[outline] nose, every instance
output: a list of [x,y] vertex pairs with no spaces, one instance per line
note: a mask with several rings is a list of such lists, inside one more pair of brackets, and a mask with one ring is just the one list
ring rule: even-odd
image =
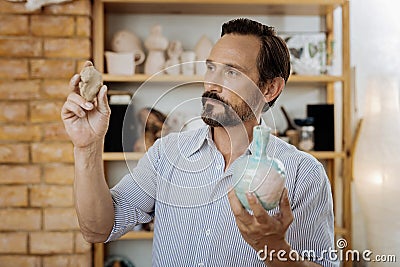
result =
[[222,86],[218,84],[213,82],[205,81],[204,83],[204,87],[205,91],[210,91],[211,93],[211,91],[219,93],[223,92],[222,91]]
[[214,71],[214,72],[207,71],[205,75],[205,79],[204,84],[205,91],[213,91],[219,93],[221,93],[223,88],[222,83],[223,82],[221,78],[221,76],[218,71]]

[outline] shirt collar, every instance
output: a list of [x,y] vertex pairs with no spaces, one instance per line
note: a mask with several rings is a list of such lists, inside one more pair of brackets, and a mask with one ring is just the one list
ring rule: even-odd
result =
[[191,141],[193,145],[187,151],[187,155],[185,156],[190,156],[192,155],[199,150],[203,146],[205,142],[208,142],[208,144],[212,144],[213,143],[212,136],[212,129],[210,126],[206,125],[198,129],[198,131],[194,138]]
[[[200,128],[198,134],[196,135],[197,137],[192,140],[193,144],[194,145],[190,147],[192,148],[188,150],[188,155],[186,156],[190,156],[192,155],[199,150],[204,144],[206,142],[210,145],[214,144],[214,142],[212,138],[212,127],[207,125]],[[253,142],[251,142],[245,153],[248,154],[246,155],[252,154],[252,148]],[[261,117],[260,125],[267,126],[264,120]]]

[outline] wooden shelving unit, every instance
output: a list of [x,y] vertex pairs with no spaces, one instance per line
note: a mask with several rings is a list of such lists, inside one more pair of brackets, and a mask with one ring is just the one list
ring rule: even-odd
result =
[[119,238],[122,240],[137,240],[152,239],[154,234],[150,231],[132,231]]
[[103,161],[120,161],[129,160],[136,161],[140,159],[144,154],[145,153],[137,152],[128,152],[124,153],[118,152],[106,152],[104,153],[103,154]]
[[[340,120],[342,132],[341,151],[321,151],[309,152],[317,158],[327,162],[327,172],[332,184],[333,193],[341,187],[341,207],[335,207],[335,212],[341,210],[340,220],[336,219],[335,232],[337,236],[345,238],[348,244],[347,249],[351,249],[351,167],[351,147],[352,139],[351,120],[350,61],[349,4],[348,0],[221,0],[94,0],[94,26],[93,55],[95,65],[100,71],[104,72],[104,57],[106,29],[106,14],[114,13],[129,14],[133,16],[137,14],[145,15],[158,14],[184,14],[189,15],[193,14],[212,15],[238,14],[255,15],[274,15],[285,16],[290,15],[313,16],[321,16],[325,25],[327,40],[327,48],[330,49],[331,42],[334,38],[334,10],[341,9],[341,23],[342,40],[340,44],[342,53],[342,74],[337,76],[326,75],[308,76],[290,75],[289,84],[317,84],[323,86],[326,90],[326,103],[335,105],[335,84],[341,84],[341,116]],[[137,74],[130,76],[111,75],[103,73],[104,82],[111,83],[129,83],[142,84],[146,82],[158,83],[181,82],[200,82],[204,79],[200,76],[186,76],[180,75],[176,76],[164,75],[150,76],[142,74]],[[130,160],[135,161],[140,159],[144,154],[132,152],[128,153],[104,153],[103,158],[105,162]],[[104,257],[104,244],[94,244],[94,267],[103,267]],[[121,238],[125,240],[140,239],[150,239],[154,236],[152,232],[131,232]],[[351,262],[345,262],[343,266],[351,266]],[[335,184],[338,180],[342,181],[340,187]],[[339,174],[337,170],[338,165],[342,166]],[[342,179],[335,179],[340,175]]]
[[[103,80],[107,82],[129,82],[140,83],[149,81],[150,82],[183,82],[200,81],[204,81],[203,76],[195,76],[173,75],[156,75],[152,76],[143,74],[136,74],[131,76],[127,75],[117,75],[103,74]],[[320,75],[316,76],[312,76],[290,75],[288,83],[322,83],[326,84],[334,82],[340,82],[344,81],[344,77],[342,76]]]
[[[107,152],[103,153],[103,160],[106,161],[120,161],[129,160],[136,161],[140,159],[144,154],[145,153],[137,152],[127,152],[123,153],[117,152]],[[344,152],[322,151],[307,151],[317,159],[326,159],[345,158],[345,155],[346,156]]]

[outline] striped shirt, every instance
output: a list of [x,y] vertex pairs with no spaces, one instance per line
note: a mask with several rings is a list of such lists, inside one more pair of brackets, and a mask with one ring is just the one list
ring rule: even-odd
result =
[[[210,127],[206,126],[196,130],[170,134],[157,140],[135,167],[111,190],[115,213],[115,219],[112,231],[106,242],[117,239],[132,229],[138,224],[148,222],[155,218],[152,262],[154,266],[265,266],[264,262],[259,259],[256,252],[242,237],[236,224],[226,193],[231,184],[236,160],[224,172],[224,158],[217,149],[211,137]],[[330,185],[322,164],[308,154],[297,150],[295,147],[271,135],[267,150],[268,155],[281,159],[286,169],[286,183],[294,219],[287,232],[286,239],[293,249],[299,252],[312,251],[316,257],[313,261],[324,266],[338,266],[337,262],[329,259],[328,253],[324,252],[334,248],[334,227],[332,198]],[[243,156],[251,153],[251,144]],[[268,212],[275,215],[277,208]]]

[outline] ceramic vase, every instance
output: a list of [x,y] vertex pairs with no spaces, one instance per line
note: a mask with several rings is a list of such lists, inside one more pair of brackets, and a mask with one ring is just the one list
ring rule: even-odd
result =
[[145,54],[142,45],[141,40],[133,33],[129,31],[125,30],[121,30],[121,31],[116,32],[113,36],[111,43],[111,49],[113,52],[120,53],[133,53],[135,58],[134,57],[135,65],[138,65],[144,62],[145,58]]
[[206,68],[205,61],[208,57],[210,53],[213,46],[212,42],[206,35],[202,35],[200,39],[198,41],[195,46],[194,51],[196,54],[196,60],[198,61],[196,65],[196,74],[199,75],[204,75],[206,71]]
[[252,154],[247,156],[241,157],[236,164],[233,176],[234,189],[237,196],[242,204],[246,209],[250,209],[246,196],[246,192],[253,192],[259,201],[266,210],[271,210],[278,206],[282,192],[284,188],[286,178],[284,164],[279,160],[271,157],[267,155],[267,147],[271,129],[265,126],[258,125],[253,128],[253,140],[251,149]]
[[195,74],[195,65],[196,55],[194,51],[183,51],[181,55],[181,60],[182,66],[181,64],[182,73],[183,75],[190,76]]
[[120,30],[122,31],[117,31],[113,36],[111,42],[111,50],[115,52],[129,52],[137,50],[143,50],[142,46],[141,41],[134,33],[126,30]]

